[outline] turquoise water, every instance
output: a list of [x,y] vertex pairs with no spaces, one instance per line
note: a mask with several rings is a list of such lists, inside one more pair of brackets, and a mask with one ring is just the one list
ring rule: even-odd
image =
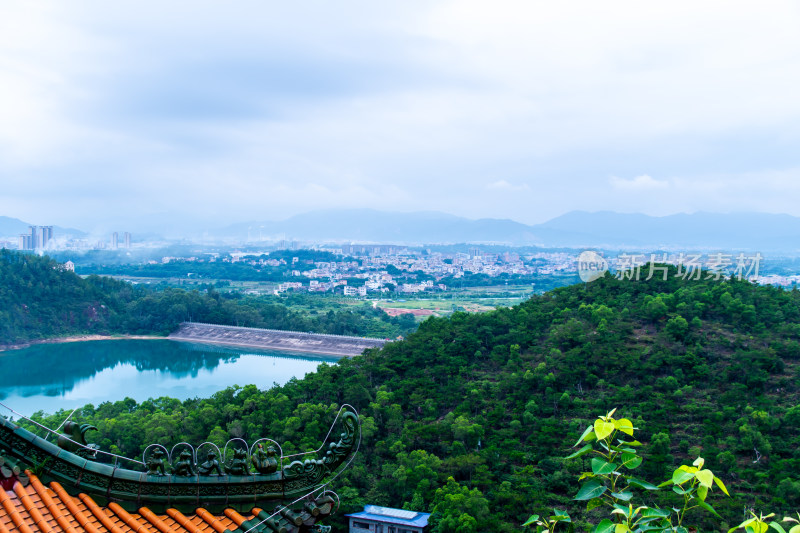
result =
[[[302,378],[306,373],[314,371],[321,362],[334,362],[338,358],[308,354],[232,348],[169,340],[109,340],[37,345],[24,349],[0,353],[0,402],[27,416],[39,410],[51,413],[61,409],[72,409],[90,403],[96,406],[105,401],[114,401],[130,397],[138,401],[166,396],[182,399],[208,396],[228,386],[254,384],[263,389],[286,382],[293,377]],[[5,409],[0,408],[0,414],[9,414]]]

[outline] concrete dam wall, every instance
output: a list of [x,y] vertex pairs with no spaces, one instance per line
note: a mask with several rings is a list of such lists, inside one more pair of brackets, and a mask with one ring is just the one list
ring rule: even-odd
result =
[[313,353],[345,357],[359,355],[367,348],[380,348],[388,341],[381,339],[335,335],[240,327],[190,322],[183,322],[178,330],[169,335],[169,339],[220,344],[234,346]]

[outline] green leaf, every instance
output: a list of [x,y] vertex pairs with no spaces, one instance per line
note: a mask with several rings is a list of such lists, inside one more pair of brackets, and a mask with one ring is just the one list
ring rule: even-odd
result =
[[698,496],[701,501],[705,501],[709,489],[706,487],[702,485],[698,486],[697,491]]
[[534,523],[539,519],[539,515],[534,514],[530,516],[528,520],[524,523],[523,522],[522,526],[525,527]]
[[579,501],[588,500],[599,497],[606,492],[607,488],[596,481],[589,481],[581,487],[578,493],[574,499]]
[[553,511],[555,515],[549,518],[562,522],[571,522],[571,518],[567,512],[565,511],[554,508]]
[[587,503],[587,511],[603,506],[606,503],[600,498],[596,498],[589,500]]
[[628,524],[616,524],[615,526],[614,533],[627,533],[632,530],[626,525]]
[[658,487],[646,481],[631,477],[628,480],[628,485],[633,486],[647,490],[655,491],[658,490]]
[[656,508],[648,508],[642,511],[642,516],[647,517],[651,517],[666,518],[670,516],[670,511],[664,509]]
[[693,463],[693,467],[694,466],[698,468],[702,468],[704,464],[704,460],[702,457],[698,457]]
[[595,528],[593,533],[610,533],[614,532],[615,525],[612,521],[608,519],[604,519]]
[[611,493],[611,496],[617,499],[624,501],[628,501],[632,498],[633,494],[632,492],[628,492],[622,491],[624,492]]
[[633,436],[633,432],[634,428],[631,421],[625,418],[621,418],[623,419],[615,420],[614,424],[617,429],[622,432],[630,436]]
[[613,473],[618,465],[604,461],[603,459],[597,458],[593,458],[591,461],[592,470],[595,475],[607,475]]
[[614,422],[606,422],[598,418],[594,423],[594,431],[597,439],[601,440],[605,439],[612,434],[615,429]]
[[721,517],[709,504],[704,501],[698,501],[698,505],[702,508],[710,512],[716,516],[716,517],[721,518]]
[[750,524],[756,520],[755,518],[751,518],[749,519],[744,521],[740,524],[737,526],[730,529],[729,529],[728,533],[731,533],[740,528],[745,527]]
[[676,493],[680,495],[684,495],[691,492],[692,490],[691,488],[685,489],[679,485],[673,485],[672,490]]
[[770,527],[774,529],[780,533],[786,533],[785,529],[777,522],[774,521],[769,524],[769,528]]
[[584,455],[588,453],[592,450],[592,446],[589,443],[582,447],[582,448],[570,455],[565,458],[567,459],[573,459]]
[[789,533],[800,533],[800,525],[795,525],[797,526],[793,526],[789,531]]
[[633,453],[626,453],[628,452],[622,454],[622,465],[628,469],[632,470],[636,468],[641,465],[642,461],[641,457]]
[[591,434],[593,434],[593,430],[592,426],[588,426],[578,440],[573,447],[575,447],[585,440],[590,441],[595,439],[592,438],[586,438]]
[[[725,485],[724,484],[718,477],[714,476],[714,481],[717,485],[724,493],[730,497],[730,495]],[[791,530],[790,533],[792,533]]]
[[713,483],[714,476],[711,470],[705,469],[699,471],[695,473],[695,476],[700,483],[702,485],[710,489]]
[[671,480],[673,484],[680,485],[694,478],[695,477],[694,473],[689,473],[684,470],[680,469],[675,470]]

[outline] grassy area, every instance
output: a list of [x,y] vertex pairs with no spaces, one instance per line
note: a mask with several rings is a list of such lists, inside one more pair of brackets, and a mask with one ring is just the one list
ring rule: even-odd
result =
[[[429,310],[440,316],[448,315],[455,311],[478,312],[487,312],[499,307],[508,307],[516,305],[528,299],[533,294],[535,287],[529,284],[504,284],[496,286],[464,287],[452,287],[447,291],[443,292],[396,295],[390,298],[380,298],[374,293],[366,298],[345,297],[340,294],[322,293],[286,293],[277,297],[281,302],[302,313],[314,315],[349,307],[358,307],[367,304],[389,309]],[[112,276],[118,279],[138,284],[157,285],[161,284],[189,289],[209,284],[214,285],[216,290],[223,292],[240,292],[253,295],[266,295],[273,296],[278,284],[273,282],[243,281],[222,280],[222,287],[219,280],[122,276]]]

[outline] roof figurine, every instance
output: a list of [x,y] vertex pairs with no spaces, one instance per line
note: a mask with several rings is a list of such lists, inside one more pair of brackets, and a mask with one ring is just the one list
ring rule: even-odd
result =
[[[0,449],[7,450],[3,455],[19,467],[19,480],[12,480],[14,494],[0,490],[6,497],[0,508],[0,532],[22,530],[36,531],[38,527],[20,528],[21,524],[30,517],[36,525],[36,511],[51,522],[51,531],[72,531],[61,523],[94,524],[87,532],[129,531],[110,527],[115,520],[135,531],[200,531],[208,529],[203,524],[215,524],[212,529],[237,531],[301,533],[326,530],[317,523],[339,508],[338,496],[327,488],[331,480],[348,466],[360,443],[360,425],[357,412],[346,404],[339,411],[333,424],[343,429],[337,441],[327,439],[319,449],[286,457],[271,444],[266,450],[258,443],[251,449],[243,439],[236,438],[229,469],[223,470],[226,458],[218,459],[219,450],[211,443],[202,444],[216,449],[206,452],[206,461],[197,466],[195,448],[187,443],[179,443],[170,452],[160,444],[151,444],[145,451],[141,461],[120,456],[68,439],[78,446],[78,454],[63,449],[0,415]],[[230,524],[223,527],[214,517],[223,511]],[[12,411],[19,418],[50,433],[54,432]],[[63,504],[47,505],[56,494]],[[29,477],[33,488],[26,489],[21,482]],[[11,512],[18,503],[26,512]],[[153,528],[134,526],[144,520]],[[31,505],[50,510],[30,511]],[[36,477],[28,471],[37,464]],[[63,517],[63,512],[71,513],[73,519]],[[195,518],[188,518],[181,513],[195,514]],[[81,450],[95,452],[86,457]],[[333,426],[327,435],[335,435]]]

